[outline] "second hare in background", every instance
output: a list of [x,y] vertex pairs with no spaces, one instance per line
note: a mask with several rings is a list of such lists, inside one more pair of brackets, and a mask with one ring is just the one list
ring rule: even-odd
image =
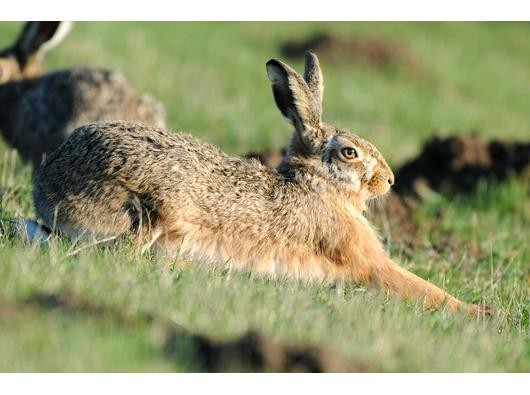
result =
[[372,226],[363,215],[367,201],[387,193],[394,181],[394,175],[382,156],[372,144],[348,131],[322,122],[323,79],[317,57],[308,52],[303,77],[281,61],[272,59],[266,65],[278,109],[294,128],[285,158],[277,169],[265,167],[253,159],[230,157],[216,148],[187,135],[170,133],[164,130],[143,125],[119,122],[102,122],[81,127],[57,150],[53,152],[37,172],[34,183],[34,201],[37,214],[47,226],[73,237],[113,238],[134,231],[138,243],[149,249],[153,244],[180,257],[201,262],[229,263],[232,267],[269,275],[297,277],[310,280],[337,279],[378,286],[405,299],[419,301],[427,308],[444,307],[453,312],[461,309],[473,314],[488,312],[487,308],[465,303],[396,264],[388,256]]
[[139,96],[127,83],[122,74],[89,66],[81,66],[42,75],[41,64],[45,52],[60,42],[68,32],[69,24],[65,22],[27,22],[16,42],[10,47],[0,52],[0,130],[6,142],[17,150],[23,159],[38,166],[45,155],[50,153],[68,137],[77,126],[101,120],[117,120],[140,121],[152,126],[165,127],[165,111],[162,105],[148,95]]

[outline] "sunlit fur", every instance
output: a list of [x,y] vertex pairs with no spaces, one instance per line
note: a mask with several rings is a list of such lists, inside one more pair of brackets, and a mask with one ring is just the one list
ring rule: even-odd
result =
[[[439,288],[400,267],[389,258],[372,226],[362,214],[368,200],[387,192],[393,180],[393,174],[381,155],[372,144],[346,131],[321,123],[319,112],[307,104],[300,112],[299,103],[319,102],[303,95],[312,94],[309,85],[297,91],[297,84],[306,83],[299,75],[292,84],[293,70],[278,61],[270,61],[268,66],[278,106],[295,127],[286,157],[277,169],[265,167],[255,160],[231,157],[214,147],[185,134],[172,133],[140,124],[117,122],[96,123],[81,127],[57,150],[53,153],[36,173],[34,188],[35,210],[46,225],[74,237],[85,236],[108,238],[134,232],[138,242],[199,263],[221,264],[270,276],[285,276],[311,280],[342,280],[378,286],[405,299],[420,301],[426,308],[445,307],[450,311],[462,309],[474,314],[482,310],[477,306],[463,303]],[[343,161],[337,154],[344,145],[352,145],[359,150],[359,159]],[[306,67],[318,67],[316,56],[310,54]],[[304,75],[322,76],[318,69]],[[313,89],[321,89],[322,83],[312,83]],[[313,111],[308,117],[302,112]]]

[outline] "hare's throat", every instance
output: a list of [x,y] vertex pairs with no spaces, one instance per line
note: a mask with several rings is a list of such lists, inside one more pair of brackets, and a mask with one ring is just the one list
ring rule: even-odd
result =
[[367,203],[366,205],[367,200],[362,197],[359,193],[347,193],[343,198],[342,204],[346,210],[351,216],[356,218],[362,215],[367,209]]

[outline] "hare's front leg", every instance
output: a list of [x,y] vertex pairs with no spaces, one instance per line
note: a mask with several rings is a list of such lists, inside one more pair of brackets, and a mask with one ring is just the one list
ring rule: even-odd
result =
[[433,284],[421,278],[401,267],[390,259],[383,250],[377,251],[361,251],[351,248],[348,254],[333,259],[336,263],[336,270],[344,277],[361,284],[374,285],[405,300],[422,302],[425,309],[438,308],[444,308],[451,312],[462,310],[472,315],[483,314],[490,315],[495,309],[464,303]]
[[461,310],[473,316],[480,315],[491,315],[495,313],[495,309],[487,306],[480,306],[463,302],[454,297],[433,284],[421,278],[401,267],[385,256],[374,266],[372,273],[371,282],[392,293],[406,300],[415,301],[422,301],[425,308],[438,308],[442,307],[451,312],[456,312]]

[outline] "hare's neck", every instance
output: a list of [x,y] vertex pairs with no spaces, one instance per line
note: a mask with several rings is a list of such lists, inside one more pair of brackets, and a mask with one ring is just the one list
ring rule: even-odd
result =
[[[279,194],[276,203],[275,212],[270,214],[275,218],[283,218],[286,226],[294,225],[298,230],[297,234],[305,240],[312,240],[316,243],[315,248],[321,248],[323,244],[334,246],[343,241],[347,243],[362,238],[372,240],[380,244],[375,230],[363,214],[362,202],[358,195],[347,192],[325,179],[305,173],[294,179],[286,179],[283,187],[278,188]],[[286,212],[285,207],[288,205],[291,209]]]
[[304,164],[298,165],[296,159],[287,159],[282,162],[278,168],[278,172],[284,179],[300,187],[300,189],[309,191],[318,195],[326,195],[330,197],[329,202],[339,201],[347,207],[349,211],[361,214],[366,210],[366,204],[360,193],[347,190],[344,184],[338,180],[331,179],[318,165],[312,166],[307,166]]

